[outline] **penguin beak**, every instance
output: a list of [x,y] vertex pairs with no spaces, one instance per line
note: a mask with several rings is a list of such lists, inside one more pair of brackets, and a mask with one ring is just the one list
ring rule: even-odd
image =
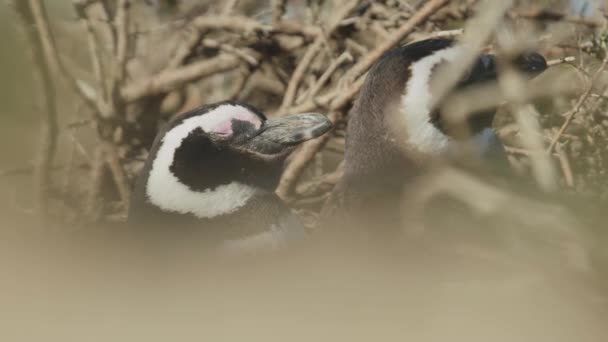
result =
[[[461,80],[460,86],[467,86],[488,81],[496,81],[498,77],[498,67],[495,55],[486,54],[479,57],[478,62],[475,64],[466,77]],[[536,77],[547,69],[547,63],[544,57],[536,52],[519,54],[515,59],[512,60],[512,65],[521,73],[530,78]]]
[[[496,81],[499,75],[499,68],[495,55],[485,54],[480,56],[477,62],[465,77],[460,81],[458,90],[472,86],[483,86]],[[548,66],[544,57],[537,53],[524,53],[519,55],[511,61],[513,67],[518,70],[528,81],[539,75],[546,70]],[[497,109],[490,110],[475,113],[467,118],[467,122],[473,134],[477,134],[485,128],[491,127]]]
[[249,140],[244,146],[252,152],[265,155],[272,155],[281,154],[288,151],[292,148],[305,141],[319,137],[329,131],[333,126],[330,120],[323,115],[315,113],[302,113],[266,120],[260,130],[259,134]]
[[521,55],[516,58],[513,62],[517,69],[524,73],[533,77],[538,75],[547,69],[548,65],[544,57],[537,53],[527,53]]
[[500,172],[506,172],[511,169],[507,154],[503,145],[496,133],[492,128],[485,128],[478,133],[472,136],[466,142],[471,149],[463,149],[459,143],[451,144],[447,152],[447,158],[454,160],[458,160],[463,157],[462,153],[472,153],[472,157],[483,162],[483,164],[490,168]]

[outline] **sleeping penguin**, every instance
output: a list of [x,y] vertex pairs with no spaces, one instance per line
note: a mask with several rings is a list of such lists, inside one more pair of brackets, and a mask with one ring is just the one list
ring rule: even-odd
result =
[[[322,211],[322,225],[347,225],[354,222],[358,226],[376,227],[381,226],[392,227],[400,221],[399,208],[403,187],[424,171],[424,162],[433,159],[448,159],[467,142],[474,147],[479,159],[492,162],[502,168],[509,168],[504,148],[492,128],[495,110],[475,114],[467,119],[469,135],[464,138],[454,136],[440,110],[429,108],[433,98],[433,75],[440,65],[455,60],[463,48],[450,39],[428,39],[390,50],[381,57],[370,69],[360,93],[349,115],[344,162],[344,176],[334,189]],[[498,71],[496,56],[482,53],[456,86],[456,90],[496,80]],[[545,59],[537,53],[528,53],[520,56],[513,61],[515,67],[525,73],[535,75],[548,68]],[[395,125],[403,129],[395,131]]]
[[285,158],[300,143],[320,136],[331,129],[331,122],[323,115],[311,113],[290,115],[278,118],[268,119],[259,111],[249,106],[233,102],[223,102],[204,106],[178,116],[159,132],[154,142],[142,172],[137,180],[129,213],[129,224],[145,236],[182,242],[190,241],[198,248],[206,247],[213,251],[239,254],[264,250],[272,250],[303,238],[304,227],[274,193],[279,180]]

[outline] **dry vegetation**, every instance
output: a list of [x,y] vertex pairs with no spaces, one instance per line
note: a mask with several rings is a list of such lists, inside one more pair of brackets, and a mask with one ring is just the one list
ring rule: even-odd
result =
[[[130,191],[158,127],[174,115],[205,103],[228,99],[252,103],[270,116],[309,111],[325,113],[337,126],[331,134],[303,145],[290,159],[276,193],[311,223],[333,185],[340,177],[348,111],[361,86],[367,70],[387,49],[410,41],[433,36],[460,36],[475,49],[488,49],[504,55],[530,47],[546,55],[553,65],[545,76],[529,87],[516,74],[506,72],[496,88],[446,101],[453,117],[465,115],[473,108],[508,103],[495,122],[515,168],[547,191],[578,194],[571,202],[596,204],[608,196],[606,183],[608,126],[605,73],[607,39],[601,10],[586,18],[573,13],[567,2],[500,2],[431,0],[427,1],[242,1],[73,1],[69,14],[60,19],[48,14],[41,0],[11,2],[31,51],[34,78],[40,86],[36,96],[41,112],[39,151],[33,166],[3,170],[3,176],[32,171],[36,186],[36,211],[56,222],[122,221],[129,202]],[[520,196],[495,188],[504,199],[482,215],[492,217],[514,215],[526,222],[538,222],[535,216],[550,215],[534,206],[522,206],[518,211],[508,207]],[[550,201],[545,206],[557,206],[555,221],[574,229],[570,223],[590,218],[573,218],[569,211]],[[453,195],[469,203],[476,186]],[[436,192],[450,192],[450,181],[443,190],[442,180],[450,177],[438,177]],[[458,74],[445,75],[446,85]],[[482,194],[486,185],[478,183]],[[459,66],[467,67],[466,59]]]
[[[44,85],[39,100],[46,109],[41,149],[35,166],[40,184],[38,201],[41,208],[47,207],[49,197],[57,199],[57,195],[89,199],[87,213],[93,218],[119,212],[128,204],[129,189],[158,127],[172,115],[208,102],[227,99],[249,102],[272,116],[307,111],[325,112],[339,126],[333,134],[304,146],[289,163],[278,192],[285,200],[308,199],[324,193],[339,175],[316,153],[321,150],[338,158],[343,148],[345,118],[369,66],[385,51],[396,45],[425,37],[461,35],[463,24],[477,12],[478,1],[429,1],[424,3],[403,1],[320,1],[307,5],[301,1],[229,1],[225,3],[182,1],[73,1],[73,20],[54,21],[46,15],[43,3],[38,1],[16,1],[13,7],[22,20],[26,39],[30,42],[36,76]],[[559,94],[544,101],[539,117],[549,152],[560,167],[560,186],[605,197],[604,181],[606,154],[604,147],[608,120],[604,114],[602,61],[605,45],[602,16],[581,18],[539,3],[501,8],[494,17],[506,16],[505,24],[492,23],[486,31],[488,37],[472,37],[485,43],[494,27],[524,40],[518,48],[534,46],[553,60],[560,74],[551,79],[571,85],[538,91],[531,97],[544,98]],[[55,167],[62,167],[71,173],[76,166],[65,160],[55,160],[56,140],[71,137],[78,129],[97,134],[97,146],[81,146],[76,138],[71,140],[91,171],[84,182],[90,186],[83,190],[79,184],[69,184],[62,190],[49,179]],[[518,126],[505,116],[499,124],[499,130],[518,165],[527,164],[531,151],[518,136]],[[315,160],[315,184],[300,184],[302,171]],[[57,97],[73,95],[72,114],[58,109],[65,101]],[[485,47],[496,50],[506,49],[512,36]],[[102,190],[113,183],[116,187],[103,195]],[[72,211],[82,213],[84,208],[77,207]]]
[[[26,177],[33,180],[34,199],[27,205],[21,204],[10,210],[23,211],[52,227],[88,227],[90,223],[124,221],[131,189],[158,128],[173,116],[206,103],[229,99],[250,103],[270,116],[313,111],[326,114],[336,125],[332,133],[303,145],[289,159],[277,192],[311,226],[328,194],[341,176],[348,113],[370,66],[390,47],[432,36],[457,36],[472,47],[470,54],[445,75],[446,89],[477,51],[490,50],[504,56],[532,47],[548,58],[551,68],[528,85],[514,71],[506,70],[496,85],[470,93],[446,98],[442,105],[457,120],[473,110],[502,104],[495,125],[515,170],[539,191],[525,191],[489,181],[453,168],[438,166],[405,197],[403,208],[410,221],[405,229],[413,235],[442,236],[456,224],[450,216],[441,221],[448,229],[430,230],[426,210],[437,196],[447,195],[458,200],[474,214],[465,222],[499,237],[500,248],[468,244],[470,229],[448,231],[457,255],[490,264],[493,272],[500,273],[504,265],[516,264],[527,269],[530,260],[543,260],[541,268],[572,266],[578,281],[593,280],[593,290],[564,282],[568,300],[565,311],[586,303],[581,294],[591,293],[593,303],[606,304],[607,238],[604,209],[608,201],[608,46],[607,8],[598,7],[594,13],[572,11],[574,1],[392,0],[373,1],[361,0],[229,0],[225,1],[165,0],[73,0],[58,11],[51,0],[8,0],[30,53],[39,123],[36,157],[29,165],[9,165],[0,171],[0,178]],[[538,272],[532,267],[532,274],[503,283],[499,275],[492,286],[519,290],[529,284],[543,295],[547,284],[536,279]],[[411,281],[392,280],[397,271],[387,266],[387,287],[396,292],[399,284],[412,287]],[[446,270],[441,261],[426,269],[412,259],[404,265],[430,275],[431,269]],[[291,269],[297,287],[312,279]],[[427,287],[426,279],[413,284],[414,292]],[[448,302],[439,306],[441,313],[455,309]],[[367,287],[367,277],[351,272]],[[378,293],[375,283],[366,288],[372,295]],[[474,278],[479,274],[467,268],[463,273]],[[599,283],[602,296],[594,296]],[[466,296],[475,302],[477,293]],[[458,301],[460,308],[470,303]],[[430,283],[437,284],[432,273]]]
[[[459,173],[437,176],[430,194],[449,192],[486,217],[523,221],[519,225],[561,226],[564,231],[576,231],[577,222],[597,222],[603,218],[566,209],[573,202],[584,208],[608,197],[607,177],[608,163],[608,116],[606,112],[606,49],[608,41],[601,9],[585,17],[573,13],[567,2],[551,1],[486,3],[474,0],[386,1],[202,1],[72,1],[71,13],[61,20],[49,15],[42,0],[11,2],[31,51],[34,78],[40,86],[36,94],[41,116],[39,151],[32,167],[17,167],[2,171],[2,177],[32,171],[36,186],[36,211],[51,222],[81,222],[122,220],[128,206],[130,190],[158,128],[172,116],[205,103],[228,99],[252,103],[270,116],[309,111],[325,113],[337,126],[331,134],[303,145],[290,159],[276,193],[311,222],[340,175],[348,112],[370,65],[384,52],[397,45],[431,36],[460,36],[476,50],[488,49],[504,55],[532,47],[551,59],[551,69],[530,87],[514,73],[506,72],[496,87],[445,102],[455,118],[474,108],[506,103],[496,123],[515,169],[547,191],[577,194],[563,205],[548,199],[512,206],[523,200],[521,195],[469,179]],[[455,177],[470,186],[460,188],[450,178]],[[473,198],[484,198],[485,206],[475,205]],[[458,74],[445,75],[446,85]],[[468,65],[465,57],[459,65],[461,70]]]

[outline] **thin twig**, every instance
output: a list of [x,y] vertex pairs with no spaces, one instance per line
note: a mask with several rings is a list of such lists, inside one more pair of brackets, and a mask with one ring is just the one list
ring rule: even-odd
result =
[[228,44],[224,44],[212,39],[203,39],[202,45],[209,48],[216,48],[239,57],[244,61],[253,67],[258,66],[260,57],[258,53],[250,49],[242,48],[240,49],[232,45]]
[[456,29],[452,30],[447,30],[435,32],[430,34],[428,38],[450,38],[457,37],[463,34],[464,33],[464,29]]
[[509,146],[504,146],[506,152],[510,154],[521,155],[521,156],[530,157],[531,153],[529,150],[521,148]]
[[272,19],[273,25],[276,25],[281,22],[286,10],[286,0],[272,0]]
[[311,98],[317,95],[317,94],[322,88],[329,79],[334,73],[341,65],[354,60],[353,56],[348,52],[344,52],[332,63],[317,81],[311,89],[307,97]]
[[318,196],[331,190],[338,182],[342,178],[344,171],[344,162],[342,161],[334,171],[326,174],[314,180],[307,183],[301,185],[297,187],[296,192],[299,197],[309,197]]
[[574,187],[574,179],[573,174],[568,157],[560,144],[558,144],[555,148],[559,159],[562,172],[563,173],[565,182],[568,187]]
[[561,64],[568,63],[572,63],[576,61],[576,57],[572,56],[567,56],[561,58],[547,61],[547,66],[549,66],[549,67]]
[[92,163],[92,159],[89,155],[85,148],[80,141],[78,141],[71,130],[67,130],[67,134],[72,143],[72,144],[78,151],[86,160],[87,164],[91,165]]
[[103,145],[97,147],[95,152],[94,161],[91,170],[89,184],[84,215],[86,219],[92,222],[95,222],[99,220],[100,210],[100,196],[102,189],[106,165],[105,152]]
[[239,0],[228,0],[222,10],[222,14],[225,15],[230,15],[233,11],[237,4],[238,4]]
[[253,74],[249,68],[243,66],[240,69],[235,82],[232,89],[227,97],[229,99],[238,100],[240,95],[243,91],[249,80]]
[[130,0],[118,0],[116,13],[114,23],[117,32],[116,53],[116,60],[115,81],[118,86],[125,78],[126,67],[129,42],[129,14]]
[[331,103],[330,109],[337,110],[342,108],[352,101],[359,92],[363,85],[365,80],[365,76],[362,76],[348,87],[347,89],[341,92],[341,96],[336,97]]
[[551,154],[553,150],[560,138],[566,130],[570,124],[575,115],[581,110],[583,105],[590,96],[593,90],[595,83],[599,78],[606,67],[608,63],[608,56],[603,59],[603,60],[600,66],[590,81],[588,86],[584,93],[580,96],[578,100],[574,106],[569,112],[565,114],[566,119],[560,128],[558,132],[552,140],[547,150],[547,154]]

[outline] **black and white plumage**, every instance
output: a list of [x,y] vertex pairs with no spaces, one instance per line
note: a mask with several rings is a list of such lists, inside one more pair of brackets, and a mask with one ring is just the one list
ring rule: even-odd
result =
[[[463,140],[453,135],[440,111],[430,108],[433,98],[433,82],[441,82],[434,77],[435,70],[441,65],[455,61],[464,48],[450,39],[428,39],[391,50],[378,60],[370,69],[358,98],[349,115],[344,168],[344,176],[335,188],[324,208],[323,217],[339,217],[338,222],[344,222],[343,218],[352,219],[359,224],[368,226],[393,225],[399,221],[398,213],[403,186],[414,177],[425,171],[421,164],[430,159],[449,158],[462,147]],[[471,134],[468,138],[482,160],[492,160],[504,167],[508,167],[504,149],[491,126],[496,110],[473,114],[467,122]],[[496,80],[498,71],[496,56],[489,54],[481,54],[456,87],[460,89]],[[545,59],[538,53],[523,54],[513,61],[514,66],[524,72],[534,74],[540,73],[547,68]]]
[[223,102],[202,107],[180,115],[160,131],[151,149],[143,170],[137,181],[129,214],[130,223],[147,234],[158,234],[162,236],[191,238],[197,243],[225,251],[235,250],[244,252],[276,247],[303,236],[305,229],[274,193],[286,157],[299,143],[322,135],[332,127],[330,121],[322,115],[311,113],[292,115],[269,120],[262,113],[247,105],[231,102]]

